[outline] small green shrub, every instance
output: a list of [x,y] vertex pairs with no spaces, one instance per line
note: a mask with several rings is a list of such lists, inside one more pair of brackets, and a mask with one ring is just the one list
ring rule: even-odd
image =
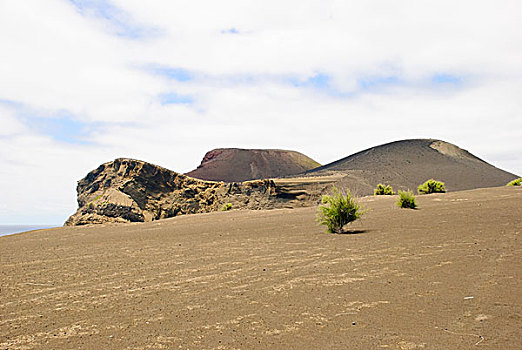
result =
[[221,211],[228,211],[232,209],[232,205],[231,203],[227,203],[223,205],[221,209]]
[[357,202],[355,197],[352,196],[349,190],[347,190],[345,195],[335,187],[332,189],[332,195],[325,195],[321,198],[324,205],[319,205],[317,220],[320,224],[327,226],[327,231],[331,233],[342,233],[345,225],[358,219],[365,213]]
[[374,195],[394,195],[394,193],[392,187],[389,185],[378,184],[375,190],[374,191]]
[[407,208],[414,209],[418,206],[417,205],[415,201],[415,197],[412,191],[399,191],[399,198],[397,202],[397,205],[402,208]]
[[506,184],[506,186],[522,186],[522,178],[517,178],[519,179],[516,179]]
[[424,183],[418,186],[418,193],[421,194],[441,193],[445,193],[446,191],[444,183],[433,179],[429,179]]

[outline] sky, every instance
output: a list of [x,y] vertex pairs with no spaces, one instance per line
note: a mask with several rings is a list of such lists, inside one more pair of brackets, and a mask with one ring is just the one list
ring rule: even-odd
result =
[[0,224],[62,224],[76,209],[76,182],[101,164],[122,156],[139,159],[183,173],[196,168],[207,151],[220,147],[289,149],[299,151],[324,164],[376,145],[407,138],[433,138],[451,142],[502,169],[522,175],[522,4],[519,0],[473,1],[378,0],[263,1],[55,0],[1,0],[0,11]]

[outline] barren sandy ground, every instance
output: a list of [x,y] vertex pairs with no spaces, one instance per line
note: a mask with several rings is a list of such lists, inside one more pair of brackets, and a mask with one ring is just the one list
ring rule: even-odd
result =
[[371,197],[363,200],[370,212],[351,228],[357,233],[340,235],[328,234],[314,222],[316,208],[221,212],[180,217],[150,223],[100,227],[66,227],[0,238],[1,270],[0,348],[13,349],[336,349],[522,349],[522,209],[522,188],[494,188],[418,197],[419,211],[394,207],[395,197]]

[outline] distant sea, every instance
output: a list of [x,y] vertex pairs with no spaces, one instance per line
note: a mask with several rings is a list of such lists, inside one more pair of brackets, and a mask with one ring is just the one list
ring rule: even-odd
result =
[[17,233],[35,230],[41,229],[45,229],[50,228],[57,227],[59,226],[45,225],[0,225],[0,236],[3,236]]

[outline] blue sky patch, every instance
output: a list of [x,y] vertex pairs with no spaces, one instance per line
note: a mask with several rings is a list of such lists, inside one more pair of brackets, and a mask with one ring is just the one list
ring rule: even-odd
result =
[[371,77],[358,78],[357,82],[360,88],[364,91],[371,90],[394,85],[399,85],[402,81],[396,76],[369,76]]
[[150,66],[152,67],[146,68],[146,70],[156,75],[159,75],[169,79],[175,80],[181,82],[186,82],[194,79],[194,73],[188,70],[181,68],[177,67],[155,66]]
[[310,78],[306,81],[306,85],[313,87],[317,89],[331,89],[330,83],[331,81],[331,77],[325,74],[316,74],[316,75]]
[[350,91],[343,91],[336,87],[332,82],[332,78],[330,75],[322,73],[318,73],[305,80],[301,80],[294,78],[290,78],[289,81],[295,87],[311,88],[313,89],[331,96],[344,98],[345,97],[352,97],[362,93],[382,90],[384,88],[401,85],[404,85],[404,81],[397,75],[385,75],[381,76],[377,75],[373,76],[364,76],[357,79],[357,87]]
[[239,30],[234,27],[230,27],[232,28],[225,29],[220,32],[223,34],[238,34],[240,33]]
[[51,113],[44,111],[38,111],[29,106],[19,102],[10,100],[0,99],[0,103],[12,109],[15,113],[18,120],[37,133],[49,136],[55,140],[61,142],[73,144],[89,144],[90,142],[86,139],[91,131],[96,124],[79,121],[73,118],[70,112],[64,111],[55,111]]
[[91,125],[87,123],[75,120],[70,117],[40,118],[32,118],[26,121],[30,127],[40,133],[50,136],[55,140],[61,142],[73,144],[86,144],[90,143],[86,139],[89,133]]
[[175,93],[165,93],[160,95],[159,94],[160,102],[162,105],[175,104],[191,104],[195,101],[194,100],[191,96],[186,95],[182,95]]
[[159,29],[151,26],[147,26],[137,23],[130,14],[113,4],[108,0],[68,0],[76,9],[83,16],[102,20],[108,23],[115,35],[131,39],[138,39],[150,36],[155,36],[159,34]]
[[296,78],[290,78],[289,80],[291,84],[297,87],[311,87],[319,89],[324,89],[329,87],[330,85],[331,77],[326,74],[320,73],[319,73],[315,75],[306,79],[307,80],[300,80]]
[[432,76],[431,81],[432,83],[437,84],[452,84],[457,85],[462,83],[463,81],[462,77],[444,73],[437,73]]
[[339,97],[346,97],[351,95],[351,93],[341,91],[332,85],[332,78],[330,75],[323,73],[318,73],[310,77],[305,80],[301,80],[294,78],[290,78],[289,81],[293,86],[298,87],[313,89],[330,96]]

